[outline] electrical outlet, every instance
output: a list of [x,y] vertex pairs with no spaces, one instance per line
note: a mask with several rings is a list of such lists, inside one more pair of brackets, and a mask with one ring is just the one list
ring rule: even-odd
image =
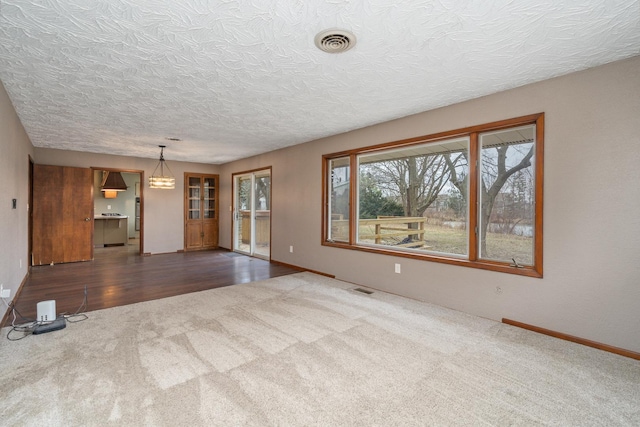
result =
[[107,205],[107,209],[110,210],[111,210],[111,205]]
[[400,274],[401,272],[401,264],[397,263],[395,263],[395,273]]
[[293,253],[294,249],[293,251],[293,246],[292,244],[289,248],[289,252],[292,253]]

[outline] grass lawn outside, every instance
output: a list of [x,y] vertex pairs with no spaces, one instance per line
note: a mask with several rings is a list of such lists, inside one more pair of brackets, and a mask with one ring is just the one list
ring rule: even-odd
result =
[[[514,258],[520,265],[533,265],[533,238],[519,235],[488,232],[486,237],[487,245],[487,253],[482,255],[483,259],[495,260],[509,262]],[[405,249],[411,252],[432,252],[465,256],[468,252],[467,244],[468,238],[467,230],[463,228],[454,228],[446,225],[426,223],[424,234],[425,247],[417,249]],[[387,238],[382,238],[382,245],[395,246],[400,244],[405,236],[395,236]],[[375,234],[375,226],[369,225],[359,227],[359,235]],[[359,243],[375,244],[374,239],[361,239]],[[398,247],[397,250],[406,250]]]

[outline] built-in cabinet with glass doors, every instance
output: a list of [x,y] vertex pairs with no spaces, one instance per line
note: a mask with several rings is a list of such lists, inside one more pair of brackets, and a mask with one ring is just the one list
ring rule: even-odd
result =
[[218,244],[218,175],[187,173],[185,175],[185,251],[217,248]]

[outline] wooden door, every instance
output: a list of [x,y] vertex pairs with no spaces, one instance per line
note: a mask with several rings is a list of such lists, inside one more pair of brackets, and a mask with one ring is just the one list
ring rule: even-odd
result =
[[92,173],[91,169],[43,165],[34,165],[33,188],[33,242],[32,255],[33,265],[40,265],[93,260],[93,200]]
[[218,175],[185,173],[185,251],[217,248],[218,244]]

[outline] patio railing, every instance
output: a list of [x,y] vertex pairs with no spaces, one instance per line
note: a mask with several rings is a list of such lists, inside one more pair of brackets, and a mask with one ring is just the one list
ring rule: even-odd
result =
[[[363,243],[367,240],[371,240],[376,244],[381,244],[412,248],[423,248],[427,247],[425,241],[425,226],[426,218],[422,217],[402,217],[380,216],[375,219],[361,219],[358,221],[359,225],[359,241]],[[344,240],[348,239],[348,220],[336,217],[332,219],[332,236],[340,236],[340,239]]]

